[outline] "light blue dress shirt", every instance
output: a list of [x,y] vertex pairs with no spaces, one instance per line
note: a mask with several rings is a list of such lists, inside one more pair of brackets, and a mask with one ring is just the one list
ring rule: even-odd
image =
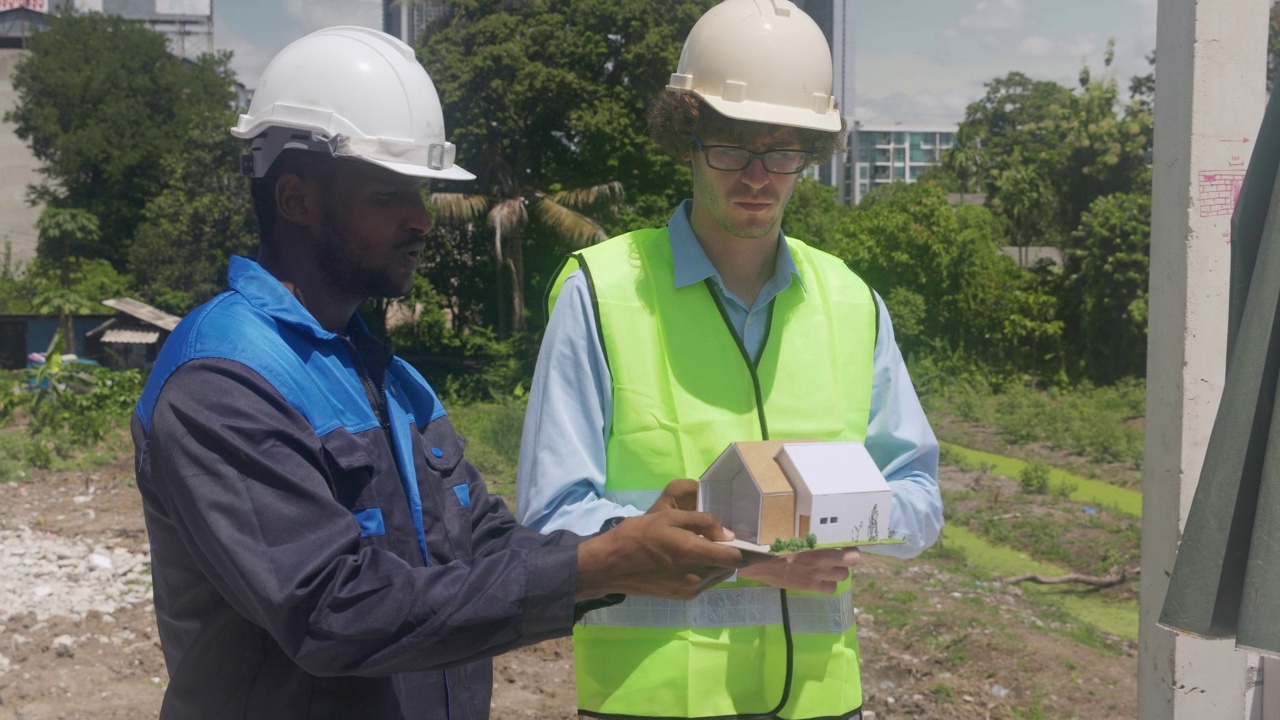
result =
[[[547,533],[564,528],[584,535],[596,532],[608,517],[641,515],[658,493],[641,507],[621,505],[604,498],[605,449],[612,418],[611,377],[599,339],[590,293],[581,269],[568,277],[550,318],[537,362],[524,426],[517,481],[517,516],[521,523]],[[865,446],[887,479],[894,498],[890,526],[894,536],[905,538],[904,545],[868,546],[866,551],[911,558],[936,541],[943,525],[942,504],[937,478],[939,445],[921,407],[895,339],[888,314],[878,296],[879,328],[873,359],[873,387]],[[677,288],[710,279],[747,351],[756,359],[765,339],[771,301],[793,282],[801,282],[788,247],[780,237],[775,272],[750,307],[723,286],[722,279],[696,239],[688,219],[692,201],[685,200],[668,222]]]

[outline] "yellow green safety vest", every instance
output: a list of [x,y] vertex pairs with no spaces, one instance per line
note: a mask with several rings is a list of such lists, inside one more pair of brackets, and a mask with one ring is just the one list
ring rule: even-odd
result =
[[[793,281],[772,303],[767,337],[757,363],[752,362],[708,282],[676,288],[669,234],[665,228],[633,232],[578,252],[567,261],[549,291],[548,303],[553,306],[565,277],[580,267],[586,276],[612,381],[612,429],[606,445],[606,498],[646,508],[672,478],[697,478],[730,442],[763,439],[864,440],[869,416],[877,311],[871,290],[837,258],[787,238],[802,283]],[[747,580],[719,585],[690,602],[633,596],[620,605],[591,612],[573,632],[579,712],[592,717],[726,718],[765,715],[787,718],[843,717],[862,706],[856,631],[849,582],[830,595],[783,591]]]

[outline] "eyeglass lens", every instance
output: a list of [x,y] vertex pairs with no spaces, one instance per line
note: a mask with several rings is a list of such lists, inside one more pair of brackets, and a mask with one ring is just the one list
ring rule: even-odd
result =
[[798,150],[773,150],[762,153],[755,153],[742,148],[727,146],[703,146],[708,165],[714,169],[729,171],[738,171],[746,168],[756,156],[761,159],[766,170],[778,174],[793,174],[802,170],[808,159],[808,153]]

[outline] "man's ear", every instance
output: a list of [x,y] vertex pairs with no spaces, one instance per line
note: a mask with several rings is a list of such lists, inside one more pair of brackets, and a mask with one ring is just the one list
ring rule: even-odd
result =
[[321,220],[320,197],[318,183],[293,173],[284,173],[276,180],[274,194],[279,218],[304,227],[315,227]]

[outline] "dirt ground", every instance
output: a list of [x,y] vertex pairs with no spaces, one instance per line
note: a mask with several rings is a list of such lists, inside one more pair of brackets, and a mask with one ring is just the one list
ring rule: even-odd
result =
[[[1136,655],[1119,640],[1097,649],[1073,640],[1071,620],[1049,617],[1016,587],[974,577],[957,559],[933,552],[910,563],[865,555],[858,573],[859,632],[863,647],[865,702],[868,720],[904,718],[1086,718],[1094,720],[1136,717]],[[38,617],[39,607],[23,608],[0,627],[0,720],[132,720],[157,716],[166,677],[150,604],[144,601],[107,615],[92,610],[79,617]],[[0,531],[30,528],[51,536],[72,537],[137,553],[146,550],[145,531],[127,457],[117,464],[88,473],[42,473],[19,484],[0,485]],[[566,638],[513,652],[496,659],[493,718],[574,718],[572,644]],[[956,470],[943,468],[943,484],[963,484],[969,480]]]

